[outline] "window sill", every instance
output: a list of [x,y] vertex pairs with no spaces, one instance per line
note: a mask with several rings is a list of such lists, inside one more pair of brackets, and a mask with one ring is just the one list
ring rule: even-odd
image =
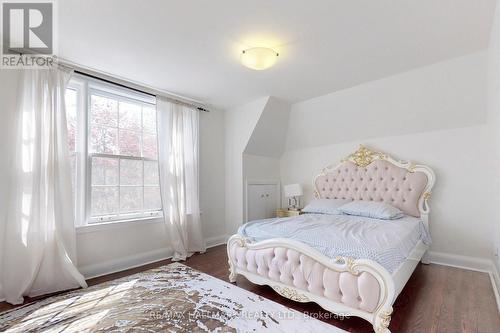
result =
[[146,218],[141,218],[126,220],[95,223],[76,227],[76,233],[79,234],[92,233],[107,230],[125,228],[136,226],[142,226],[140,225],[150,224],[163,223],[163,217],[144,217]]

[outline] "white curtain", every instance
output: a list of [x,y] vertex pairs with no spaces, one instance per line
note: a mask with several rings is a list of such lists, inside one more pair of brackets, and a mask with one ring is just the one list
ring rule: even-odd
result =
[[171,244],[174,251],[173,260],[184,260],[195,252],[204,252],[206,248],[202,233],[200,217],[199,198],[199,178],[198,174],[199,162],[199,112],[192,108],[158,97],[157,102],[158,122],[158,144],[161,194],[165,221]]
[[23,296],[34,296],[79,287],[86,287],[85,280],[75,267],[76,247],[69,155],[68,151],[65,106],[65,90],[71,75],[70,70],[54,69],[25,70],[22,75],[18,99],[18,108],[16,116],[16,138],[13,143],[16,154],[13,158],[11,184],[3,239],[0,239],[0,284],[3,290],[3,296],[9,303],[18,304],[23,302]]

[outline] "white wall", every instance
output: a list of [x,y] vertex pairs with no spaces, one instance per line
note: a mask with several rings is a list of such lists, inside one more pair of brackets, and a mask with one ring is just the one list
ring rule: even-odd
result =
[[78,267],[82,274],[88,278],[122,270],[135,266],[163,259],[172,255],[165,227],[161,220],[143,223],[139,222],[127,222],[119,224],[110,225],[105,228],[77,228],[77,253]]
[[248,154],[243,154],[243,172],[245,180],[280,180],[280,158],[271,157]]
[[225,236],[225,130],[225,112],[217,110],[213,110],[209,113],[203,112],[200,115],[200,202],[202,214],[203,233],[208,240]]
[[490,165],[488,136],[486,122],[486,52],[480,52],[344,90],[292,105],[286,151],[281,160],[281,178],[284,183],[300,182],[306,188],[306,200],[312,198],[312,179],[325,166],[338,163],[361,143],[394,155],[399,158],[412,160],[430,165],[437,173],[437,182],[431,201],[431,229],[433,240],[431,249],[435,251],[474,257],[490,258],[493,252],[493,223],[490,213],[493,170]]
[[[169,243],[163,223],[159,221],[155,223],[126,223],[105,228],[79,230],[77,236],[77,248],[78,266],[86,276],[93,276],[164,258],[170,255]],[[225,214],[224,185],[225,181],[224,158],[224,111],[213,110],[209,113],[201,113],[200,118],[200,199],[202,214],[203,231],[209,245],[222,241],[225,234]],[[0,156],[4,156],[0,163],[0,228],[5,217],[5,208],[9,175],[9,161],[14,152],[10,150],[13,131],[12,125],[18,86],[19,70],[0,70]],[[0,229],[0,240],[2,235],[2,229]]]
[[244,185],[243,174],[243,154],[248,142],[259,119],[270,97],[265,97],[252,102],[227,111],[225,118],[225,162],[226,180],[225,187],[226,191],[225,196],[225,209],[226,231],[228,235],[235,233],[238,227],[243,221],[243,215],[244,211],[243,202]]
[[254,128],[245,148],[242,161],[243,177],[243,208],[245,221],[247,216],[245,216],[247,200],[246,185],[248,180],[269,181],[280,181],[280,158],[284,151],[288,126],[290,108],[290,104],[277,98],[270,96]]
[[289,104],[277,98],[268,96],[230,110],[226,111],[226,133],[225,138],[226,146],[226,231],[228,235],[235,233],[238,227],[244,222],[246,206],[246,180],[279,180],[279,159],[285,148],[286,137],[290,108]]
[[[9,176],[8,172],[12,154],[14,153],[11,148],[12,144],[13,117],[17,98],[17,89],[19,76],[17,71],[5,70],[0,70],[0,156],[2,156],[0,160],[0,249],[3,245],[4,233],[4,220],[6,216],[7,199],[8,195]],[[0,298],[3,298],[3,288],[0,281]]]
[[486,101],[486,52],[480,52],[397,75],[319,97],[292,105],[288,132],[287,149],[295,149],[383,136],[390,135],[401,135],[439,129],[453,128],[485,123]]
[[[497,208],[500,201],[500,1],[497,1],[497,5],[493,28],[491,35],[491,40],[488,55],[488,116],[489,132],[491,136],[490,140],[493,144],[491,151],[492,167],[496,172],[493,179],[493,187],[495,190],[493,194],[494,200],[492,208]],[[500,219],[496,213],[494,222],[495,230],[495,242],[496,252],[500,247]],[[494,261],[500,272],[500,258],[496,257]],[[497,282],[500,287],[500,281]]]
[[[17,89],[19,82],[19,72],[15,70],[0,70],[0,153],[2,157],[0,165],[0,220],[3,220],[6,210],[9,176],[9,164],[14,153],[11,148],[12,143],[14,112],[16,107],[17,95]],[[0,223],[0,240],[2,237],[2,228],[3,224]]]

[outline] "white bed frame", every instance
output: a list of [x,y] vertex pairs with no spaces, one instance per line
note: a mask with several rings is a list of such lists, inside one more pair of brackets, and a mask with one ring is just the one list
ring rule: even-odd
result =
[[[417,244],[408,257],[392,274],[375,261],[364,259],[355,259],[343,257],[332,259],[324,255],[303,243],[288,239],[271,239],[259,242],[252,242],[237,233],[230,238],[227,245],[230,271],[229,280],[236,283],[236,277],[239,273],[244,276],[250,281],[259,285],[269,285],[279,294],[289,299],[300,302],[315,302],[328,311],[341,315],[357,316],[369,321],[373,326],[374,331],[378,333],[390,333],[389,326],[394,302],[414,271],[419,262],[428,263],[425,255],[428,247],[421,242]],[[379,300],[375,311],[369,312],[354,308],[319,295],[281,283],[248,271],[239,267],[230,253],[230,249],[235,246],[245,248],[249,250],[258,250],[274,248],[292,249],[303,255],[308,256],[328,269],[338,272],[345,272],[357,276],[363,272],[367,272],[373,275],[379,283],[380,289]],[[389,162],[398,167],[405,169],[409,172],[423,172],[427,177],[427,184],[418,201],[418,208],[420,212],[420,217],[428,228],[430,207],[428,203],[432,188],[435,182],[435,175],[431,168],[424,165],[418,165],[405,161],[396,160],[385,154],[361,146],[358,150],[343,160],[341,164],[334,167],[330,166],[324,169],[316,178],[331,172],[347,161],[353,162],[360,167],[365,167],[376,160],[383,160]],[[315,197],[320,197],[319,191],[315,187]]]

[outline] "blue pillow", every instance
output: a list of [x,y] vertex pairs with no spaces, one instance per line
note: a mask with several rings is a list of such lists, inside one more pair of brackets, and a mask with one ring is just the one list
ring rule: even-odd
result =
[[391,220],[398,219],[404,216],[403,212],[397,208],[389,204],[383,202],[363,201],[354,201],[341,206],[338,210],[343,213],[349,215],[360,216],[378,219],[387,220]]
[[351,200],[341,199],[313,199],[301,212],[309,213],[328,214],[333,215],[337,215],[342,213],[337,209],[347,203],[351,202]]

